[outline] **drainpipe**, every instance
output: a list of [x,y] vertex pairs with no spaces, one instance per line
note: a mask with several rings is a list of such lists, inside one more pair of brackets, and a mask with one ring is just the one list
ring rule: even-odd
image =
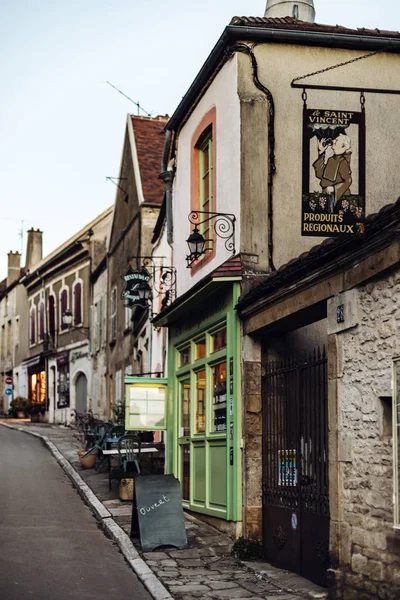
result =
[[166,209],[167,231],[167,243],[172,247],[173,239],[173,231],[172,208],[172,187],[174,176],[174,159],[168,161],[170,153],[172,134],[172,130],[166,129],[165,140],[160,174],[159,177],[166,185],[166,190],[165,194],[166,198]]
[[268,262],[271,272],[276,270],[273,260],[273,178],[276,171],[275,160],[275,142],[274,123],[275,115],[274,100],[271,91],[262,84],[258,76],[258,64],[253,49],[256,44],[251,47],[245,44],[238,43],[229,48],[227,52],[227,58],[231,57],[234,52],[241,52],[247,54],[251,61],[253,76],[253,83],[259,90],[263,92],[267,99],[269,115],[268,124],[268,183],[267,206],[268,234]]

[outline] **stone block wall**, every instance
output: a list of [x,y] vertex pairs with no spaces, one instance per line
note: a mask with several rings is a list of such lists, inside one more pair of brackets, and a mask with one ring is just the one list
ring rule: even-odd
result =
[[336,405],[337,431],[330,420],[330,436],[336,440],[330,460],[330,473],[337,469],[337,490],[331,488],[331,548],[337,567],[335,571],[336,587],[331,597],[345,600],[390,599],[400,598],[400,530],[393,529],[393,472],[391,423],[392,359],[400,354],[400,269],[358,288],[356,294],[358,316],[357,325],[330,336],[330,405]]

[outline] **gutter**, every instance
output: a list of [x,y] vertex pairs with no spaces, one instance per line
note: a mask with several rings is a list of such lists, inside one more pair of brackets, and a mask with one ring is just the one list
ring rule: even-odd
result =
[[204,88],[220,62],[223,58],[228,45],[231,42],[251,40],[256,42],[296,44],[301,45],[351,49],[356,50],[378,50],[390,47],[390,52],[400,53],[400,38],[367,35],[309,31],[302,31],[282,29],[239,26],[228,25],[217,42],[189,89],[166,125],[165,130],[177,130],[182,120],[190,111],[192,105]]

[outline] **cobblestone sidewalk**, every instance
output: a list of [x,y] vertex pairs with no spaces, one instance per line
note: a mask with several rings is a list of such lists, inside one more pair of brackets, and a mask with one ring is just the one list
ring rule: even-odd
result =
[[[267,563],[246,563],[231,557],[232,539],[190,514],[185,513],[185,523],[188,540],[188,548],[181,550],[170,547],[155,552],[143,553],[141,549],[139,539],[131,539],[128,544],[132,544],[141,557],[170,594],[164,594],[156,589],[152,596],[158,600],[166,599],[171,597],[177,600],[190,600],[203,597],[212,600],[223,600],[229,598],[237,600],[278,600],[324,599],[328,596],[326,590],[294,574],[273,567]],[[36,424],[8,419],[1,422],[22,430],[47,437],[70,464],[89,487],[96,498],[111,515],[116,524],[129,535],[131,522],[131,502],[120,502],[117,486],[108,491],[108,473],[81,469],[77,454],[80,445],[71,428],[44,424]],[[125,556],[134,569],[135,560],[131,561]],[[138,576],[144,579],[146,574],[138,572]],[[129,554],[129,547],[125,553],[122,547],[123,554]]]

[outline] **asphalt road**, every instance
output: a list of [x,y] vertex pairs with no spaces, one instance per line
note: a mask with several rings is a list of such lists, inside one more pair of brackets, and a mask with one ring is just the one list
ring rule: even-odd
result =
[[91,512],[78,495],[67,477],[48,450],[44,448],[39,440],[26,434],[0,427],[0,600],[151,600],[151,597],[126,563],[116,547],[99,529]]

